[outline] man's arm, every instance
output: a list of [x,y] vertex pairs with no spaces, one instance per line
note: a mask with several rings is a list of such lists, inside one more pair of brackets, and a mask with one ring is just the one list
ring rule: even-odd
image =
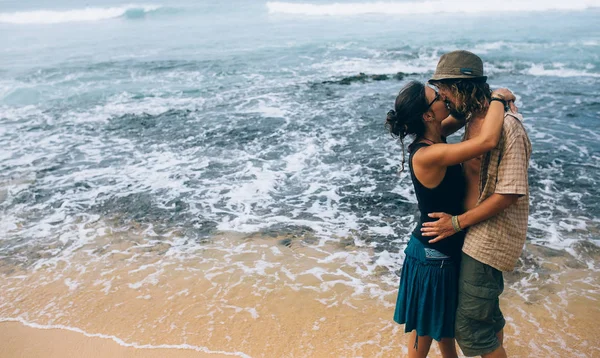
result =
[[[521,123],[513,122],[507,135],[503,159],[499,163],[497,181],[494,193],[477,206],[458,217],[461,228],[471,226],[495,216],[513,204],[522,196],[528,193],[528,178],[527,174],[530,148],[528,144],[528,138]],[[429,242],[433,243],[443,239],[455,233],[449,214],[441,213],[431,213],[431,217],[441,218],[435,222],[424,223],[422,230],[423,236],[435,238]],[[518,121],[513,117],[510,121]]]
[[[458,216],[459,223],[462,229],[469,227],[488,219],[498,214],[516,202],[521,195],[515,194],[502,194],[494,193],[479,205],[464,213]],[[423,223],[421,230],[423,236],[428,237],[435,237],[428,243],[434,243],[439,241],[456,233],[451,221],[451,215],[444,213],[430,213],[429,216],[433,218],[440,218],[436,221]]]

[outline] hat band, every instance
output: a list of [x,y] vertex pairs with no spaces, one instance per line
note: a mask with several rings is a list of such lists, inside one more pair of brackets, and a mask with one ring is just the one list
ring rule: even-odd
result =
[[476,70],[471,68],[447,68],[443,71],[436,71],[435,76],[461,76],[482,77],[483,75],[483,71]]

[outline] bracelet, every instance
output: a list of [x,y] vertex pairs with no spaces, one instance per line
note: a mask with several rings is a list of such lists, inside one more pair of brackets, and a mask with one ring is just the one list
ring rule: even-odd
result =
[[497,97],[493,97],[490,99],[490,103],[494,101],[498,101],[502,103],[505,108],[507,105],[507,101],[501,98]]
[[458,216],[452,216],[451,220],[453,228],[454,228],[455,232],[459,232],[463,230],[462,229],[458,220]]
[[510,111],[510,107],[507,102],[507,101],[501,98],[494,97],[490,99],[490,104],[494,101],[498,101],[502,103],[504,108],[505,112],[509,112]]

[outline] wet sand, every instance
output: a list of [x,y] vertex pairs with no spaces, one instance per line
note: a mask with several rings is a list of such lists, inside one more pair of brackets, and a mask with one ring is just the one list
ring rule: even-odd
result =
[[[547,316],[545,309],[534,305],[527,307],[510,305],[511,301],[505,298],[502,303],[509,322],[506,331],[507,337],[506,346],[510,357],[600,357],[600,339],[596,324],[600,318],[598,301],[578,300],[569,305],[567,312],[556,312],[561,319],[573,315],[580,318],[569,324],[570,328],[566,340],[559,327],[552,327],[557,324],[557,320]],[[81,333],[62,329],[49,329],[31,328],[17,322],[2,322],[0,326],[0,358],[29,358],[40,357],[55,358],[86,357],[93,358],[116,357],[176,358],[199,357],[228,357],[235,356],[215,353],[204,353],[191,349],[149,349],[125,347],[108,338],[88,337]],[[356,332],[348,323],[336,318],[337,310],[331,309],[328,315],[328,320],[336,322],[337,333],[331,331],[326,334],[311,332],[308,339],[313,347],[318,348],[310,353],[298,351],[287,344],[298,344],[302,330],[300,326],[293,339],[284,340],[280,343],[267,345],[260,342],[251,356],[293,356],[302,357],[341,356],[335,352],[343,352],[347,343],[353,339]],[[397,340],[396,349],[382,352],[372,347],[363,346],[361,351],[363,357],[394,357],[401,356],[407,343],[403,335],[395,334]],[[248,337],[259,341],[274,341],[264,336],[281,337],[281,332],[265,332],[258,329],[248,332]],[[360,327],[373,321],[373,317],[356,317],[354,324]],[[578,346],[580,354],[570,355],[565,353],[565,347]],[[525,308],[529,318],[535,320],[538,324],[523,321],[519,316]],[[539,332],[556,330],[556,336],[548,335],[541,340]],[[547,355],[537,352],[542,346],[547,351],[552,351],[556,355]],[[441,357],[434,346],[429,357]],[[394,332],[394,327],[388,327],[390,333]]]
[[87,337],[83,334],[62,329],[40,329],[28,327],[20,323],[12,322],[0,323],[0,358],[30,358],[37,357],[60,358],[104,358],[108,357],[115,358],[137,357],[152,358],[173,358],[232,357],[226,355],[201,353],[192,350],[178,349],[142,349],[122,346],[110,339]]
[[[382,269],[362,270],[368,262],[348,262],[344,252],[366,250],[362,248],[323,245],[317,248],[294,241],[279,246],[276,240],[261,238],[233,239],[219,238],[219,245],[192,254],[204,257],[202,261],[179,256],[169,257],[168,247],[160,244],[149,247],[112,237],[105,246],[97,240],[71,257],[68,263],[58,262],[53,266],[4,270],[0,282],[0,320],[17,318],[23,322],[45,327],[68,326],[87,334],[115,336],[123,343],[136,346],[169,346],[189,349],[144,349],[121,346],[111,339],[88,337],[81,333],[57,329],[36,329],[14,322],[0,323],[0,340],[8,342],[0,352],[0,357],[68,357],[73,346],[85,353],[77,356],[153,357],[222,356],[201,352],[221,352],[231,355],[261,357],[402,357],[407,344],[403,328],[392,321],[397,286],[386,283],[393,274]],[[574,258],[567,254],[550,255],[530,246],[527,251],[535,262],[506,277],[507,285],[501,305],[507,319],[506,347],[511,357],[600,357],[600,334],[596,326],[600,319],[600,276],[595,268],[573,263]],[[85,253],[93,249],[97,259],[91,261]],[[430,356],[436,358],[439,354],[435,346]],[[332,259],[331,252],[340,253]]]

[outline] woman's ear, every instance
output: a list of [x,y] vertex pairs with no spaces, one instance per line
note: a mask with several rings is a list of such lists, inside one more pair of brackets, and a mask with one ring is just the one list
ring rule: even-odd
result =
[[435,116],[434,113],[430,110],[423,114],[423,120],[426,122],[430,122],[435,120]]

